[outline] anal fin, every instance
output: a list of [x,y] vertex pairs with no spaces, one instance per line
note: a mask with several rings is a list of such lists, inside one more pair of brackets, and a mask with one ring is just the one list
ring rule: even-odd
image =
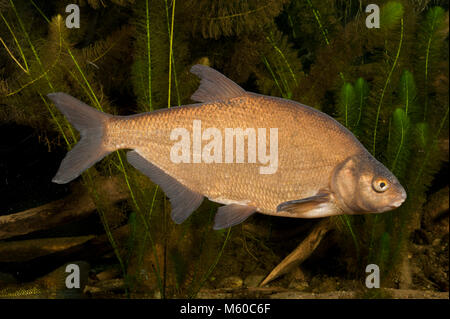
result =
[[246,220],[249,217],[256,212],[256,208],[251,206],[235,204],[228,205],[219,207],[218,211],[215,216],[215,222],[213,228],[216,230],[231,227],[235,225],[239,224]]
[[170,199],[172,210],[171,217],[175,223],[179,224],[185,221],[202,203],[204,196],[191,190],[185,186],[156,166],[147,160],[135,151],[131,151],[127,153],[127,159],[130,164],[147,176],[155,183],[159,185]]

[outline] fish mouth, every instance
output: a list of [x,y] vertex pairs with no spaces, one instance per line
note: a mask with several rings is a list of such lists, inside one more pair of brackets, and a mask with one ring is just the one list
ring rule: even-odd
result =
[[401,206],[406,199],[407,197],[406,191],[403,188],[401,191],[400,199],[399,199],[391,204],[389,207],[393,208],[397,208]]
[[396,197],[396,200],[379,210],[378,209],[378,213],[381,213],[395,209],[399,207],[403,204],[407,197],[406,191],[402,188],[398,197]]
[[405,200],[401,200],[397,201],[393,203],[390,205],[388,206],[391,208],[397,208],[401,206],[404,201]]

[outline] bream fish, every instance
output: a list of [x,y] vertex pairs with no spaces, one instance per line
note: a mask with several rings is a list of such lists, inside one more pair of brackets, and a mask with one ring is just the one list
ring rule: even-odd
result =
[[[406,198],[406,192],[394,175],[370,154],[351,132],[331,117],[313,108],[290,100],[248,92],[216,70],[203,65],[195,65],[190,70],[201,79],[200,86],[191,98],[201,103],[176,107],[128,116],[115,116],[101,112],[64,93],[52,93],[47,95],[80,133],[81,139],[63,160],[53,182],[63,184],[71,181],[108,154],[119,149],[131,149],[127,154],[128,162],[161,187],[171,201],[171,217],[177,224],[182,222],[199,207],[205,197],[212,201],[226,205],[219,208],[215,218],[214,229],[226,228],[240,223],[256,212],[276,216],[300,218],[312,218],[346,214],[382,213],[399,207]],[[238,148],[238,141],[248,146]]]

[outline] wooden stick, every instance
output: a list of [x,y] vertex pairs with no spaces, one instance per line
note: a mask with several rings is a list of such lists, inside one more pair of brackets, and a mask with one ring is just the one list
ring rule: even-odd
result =
[[296,249],[292,252],[275,267],[265,279],[261,282],[260,287],[265,285],[276,278],[290,271],[296,266],[300,264],[310,256],[317,247],[326,234],[331,230],[331,226],[330,219],[328,218],[319,223],[303,241],[298,245]]
[[[49,229],[58,225],[74,221],[83,217],[95,211],[96,207],[94,202],[91,197],[86,191],[82,193],[70,195],[63,199],[51,202],[47,204],[20,212],[2,216],[0,216],[0,240],[41,230]],[[129,193],[121,190],[118,178],[106,178],[103,180],[99,181],[99,186],[104,192],[108,199],[114,202],[122,201],[129,197]]]

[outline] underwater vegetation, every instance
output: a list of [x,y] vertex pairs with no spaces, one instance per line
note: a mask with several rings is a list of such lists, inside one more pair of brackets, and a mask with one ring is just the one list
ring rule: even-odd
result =
[[[365,7],[375,1],[255,0],[239,1],[96,0],[72,1],[80,6],[80,28],[66,28],[65,1],[0,0],[0,122],[31,126],[50,151],[70,150],[80,137],[45,95],[52,92],[66,92],[102,111],[118,115],[125,115],[192,103],[190,97],[199,84],[197,78],[189,73],[190,66],[199,63],[210,65],[249,91],[291,99],[316,108],[334,117],[354,133],[364,146],[394,174],[405,188],[409,197],[399,209],[382,214],[332,217],[339,236],[339,246],[346,247],[346,267],[350,277],[363,278],[366,264],[377,264],[381,269],[382,286],[394,287],[401,278],[413,232],[420,223],[432,183],[444,165],[448,165],[448,96],[448,1],[377,1],[380,11],[380,28],[367,28]],[[93,201],[124,281],[126,296],[171,297],[194,297],[220,273],[227,273],[227,267],[244,259],[260,263],[268,270],[284,256],[274,257],[269,236],[253,239],[238,226],[214,232],[212,225],[217,205],[206,201],[184,224],[176,225],[170,219],[170,204],[158,187],[127,163],[124,151],[116,151],[81,176],[80,182]],[[128,194],[125,202],[118,204],[110,200],[101,182],[108,176],[117,177],[121,189]],[[267,255],[267,260],[253,256],[246,245],[247,241]],[[127,226],[128,234],[126,241],[119,240],[113,233],[122,226]],[[227,250],[233,239],[243,242],[244,250]],[[267,217],[263,222],[272,227],[273,220]]]

